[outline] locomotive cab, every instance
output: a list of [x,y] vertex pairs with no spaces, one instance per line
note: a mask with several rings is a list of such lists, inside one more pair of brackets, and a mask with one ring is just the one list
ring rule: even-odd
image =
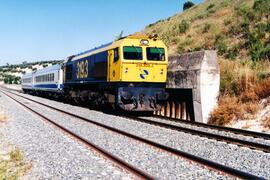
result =
[[116,102],[123,109],[131,111],[133,110],[138,111],[151,111],[159,109],[163,103],[168,98],[168,94],[165,91],[165,87],[167,76],[167,66],[168,62],[167,49],[165,45],[162,41],[144,36],[139,37],[137,36],[130,36],[115,43],[115,47],[109,50],[108,57],[108,75],[107,81],[112,82],[118,82]]

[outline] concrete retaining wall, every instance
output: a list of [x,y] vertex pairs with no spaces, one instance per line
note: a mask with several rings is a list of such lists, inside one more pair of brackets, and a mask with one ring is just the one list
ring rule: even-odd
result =
[[216,105],[217,101],[217,97],[219,93],[220,77],[220,72],[217,57],[216,51],[200,51],[196,52],[188,53],[169,57],[168,73],[167,84],[167,88],[181,91],[181,89],[192,89],[192,97],[195,121],[207,123],[208,122],[209,114],[213,109]]

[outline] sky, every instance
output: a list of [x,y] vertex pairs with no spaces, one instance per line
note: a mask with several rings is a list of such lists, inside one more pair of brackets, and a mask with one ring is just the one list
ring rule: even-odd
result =
[[[153,23],[161,19],[164,19],[182,11],[183,4],[187,0],[0,0],[0,65],[21,63],[25,61],[29,62],[47,60],[59,60],[95,47],[113,41],[116,35],[120,34],[122,29],[126,35],[143,30],[148,24]],[[201,3],[203,0],[192,0],[196,4]]]

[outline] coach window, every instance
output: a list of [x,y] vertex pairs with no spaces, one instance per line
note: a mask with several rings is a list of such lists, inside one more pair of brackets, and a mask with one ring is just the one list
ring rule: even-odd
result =
[[160,61],[165,61],[165,52],[164,48],[152,47],[148,47],[146,48],[147,54],[147,60]]
[[140,47],[130,46],[126,46],[123,48],[124,58],[126,60],[142,60],[142,48]]
[[114,62],[117,62],[119,59],[119,48],[115,48],[114,51]]

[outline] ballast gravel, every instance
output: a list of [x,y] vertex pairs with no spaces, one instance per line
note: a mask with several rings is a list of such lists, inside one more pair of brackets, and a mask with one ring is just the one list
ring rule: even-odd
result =
[[49,118],[60,124],[66,128],[76,133],[99,146],[105,149],[118,156],[119,158],[124,159],[129,163],[147,172],[152,175],[158,179],[196,179],[200,178],[211,179],[209,178],[218,179],[229,179],[232,177],[227,177],[215,171],[206,168],[202,166],[182,158],[177,157],[168,153],[166,153],[154,148],[138,142],[126,137],[117,134],[91,124],[63,114],[42,106],[38,105],[27,100],[22,100],[22,98],[15,97],[21,100],[19,101],[23,102],[40,113],[45,114]]
[[0,133],[4,134],[11,142],[22,150],[25,157],[28,162],[31,162],[32,167],[25,177],[27,179],[133,179],[134,177],[130,174],[117,167],[110,161],[101,156],[96,152],[88,149],[75,141],[41,120],[31,113],[28,112],[16,103],[1,93],[0,94],[0,109],[8,118],[7,122],[0,124]]
[[138,122],[128,119],[112,115],[106,114],[96,111],[90,110],[86,108],[79,107],[38,97],[27,95],[23,95],[31,98],[64,110],[105,124],[114,127],[121,129],[139,136],[144,137],[149,139],[180,150],[220,163],[255,175],[264,177],[270,179],[270,154],[231,144],[229,144],[211,139],[176,131]]

